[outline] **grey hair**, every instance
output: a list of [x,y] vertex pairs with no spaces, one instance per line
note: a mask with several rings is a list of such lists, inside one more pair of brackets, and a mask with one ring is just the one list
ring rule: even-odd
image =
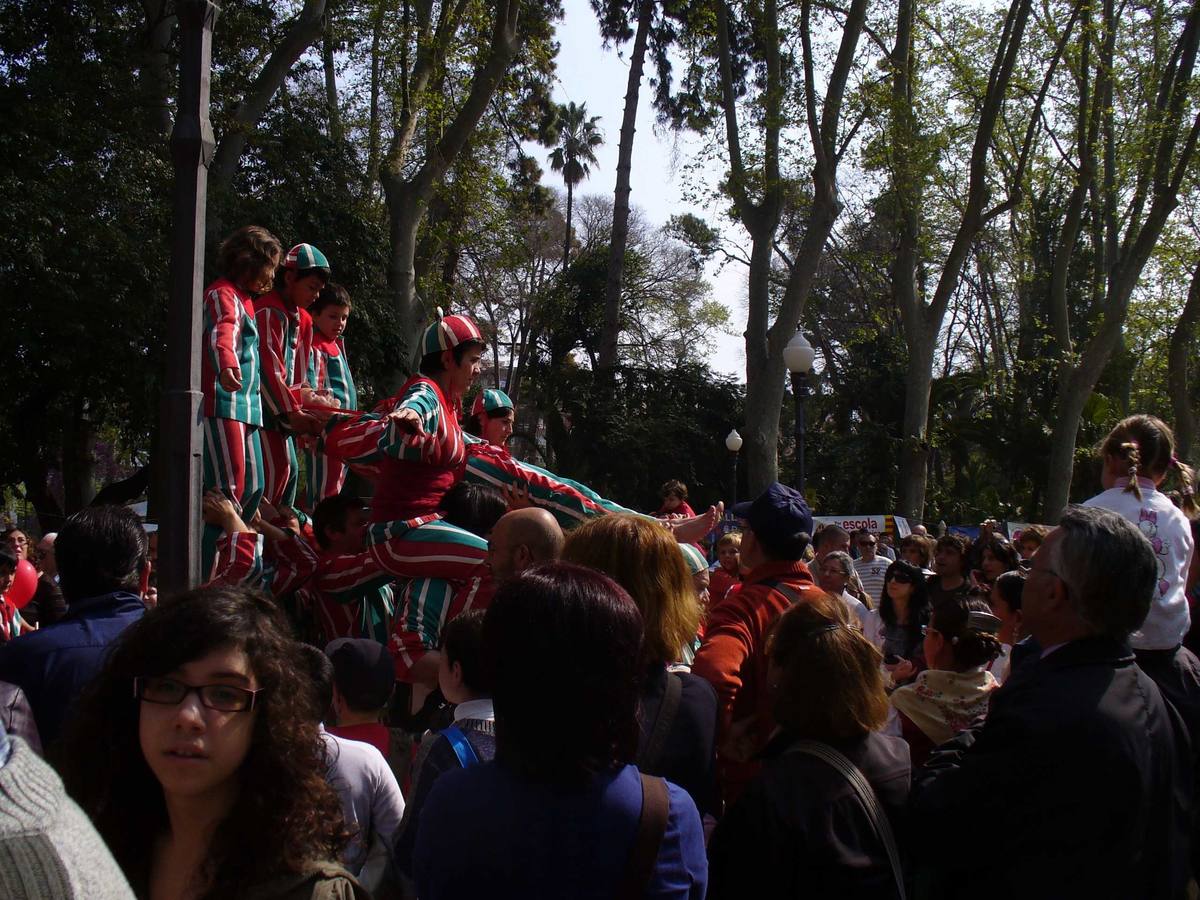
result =
[[1069,506],[1060,520],[1058,528],[1062,535],[1052,548],[1050,563],[1067,588],[1068,596],[1080,617],[1096,632],[1124,639],[1141,626],[1150,609],[1158,578],[1157,562],[1153,548],[1147,539],[1133,524],[1117,513],[1096,507]]
[[854,571],[853,563],[849,554],[843,551],[833,551],[826,555],[822,561],[822,564],[831,560],[839,562],[845,575],[850,578]]

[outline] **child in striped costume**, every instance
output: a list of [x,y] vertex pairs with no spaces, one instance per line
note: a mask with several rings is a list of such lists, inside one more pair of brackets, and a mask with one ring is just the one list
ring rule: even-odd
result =
[[[313,345],[309,363],[309,383],[320,392],[325,392],[337,401],[339,410],[354,411],[358,409],[357,394],[342,335],[351,311],[350,296],[343,286],[330,282],[321,291],[316,301],[309,310],[314,326]],[[341,492],[347,470],[343,462],[318,450],[314,444],[305,448],[308,475],[306,487],[307,509],[313,510],[320,501]]]
[[298,468],[294,435],[314,433],[319,429],[317,419],[302,409],[312,392],[307,382],[314,327],[307,311],[330,276],[329,262],[318,249],[309,244],[298,244],[288,251],[274,289],[256,303],[255,321],[259,331],[264,415],[262,439],[265,476],[264,497],[275,506],[294,507]]
[[[203,488],[219,490],[237,505],[243,515],[249,518],[255,513],[263,491],[262,456],[259,431],[262,421],[259,368],[258,335],[254,317],[253,294],[269,290],[283,251],[277,239],[264,228],[248,225],[224,240],[218,252],[217,266],[222,275],[206,289],[203,300],[203,344],[201,385],[203,394]],[[202,572],[210,572],[221,530],[208,524],[203,533]]]
[[313,510],[313,528],[320,550],[315,576],[305,591],[305,598],[317,622],[324,643],[340,638],[369,638],[387,644],[395,615],[393,577],[376,564],[365,547],[366,517],[360,498],[342,494],[323,499]]

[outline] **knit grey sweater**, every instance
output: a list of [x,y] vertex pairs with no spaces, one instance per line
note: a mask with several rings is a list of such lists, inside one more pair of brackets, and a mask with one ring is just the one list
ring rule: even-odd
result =
[[135,896],[110,852],[81,809],[66,794],[60,778],[22,739],[9,735],[13,752],[8,762],[0,768],[0,898],[7,900],[72,900],[132,900]]

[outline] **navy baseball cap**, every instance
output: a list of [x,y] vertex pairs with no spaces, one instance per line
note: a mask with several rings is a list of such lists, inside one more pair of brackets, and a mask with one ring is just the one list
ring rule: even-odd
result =
[[791,537],[803,532],[811,536],[813,527],[812,513],[802,495],[795,490],[775,481],[754,501],[745,501],[734,506],[731,512],[734,516],[745,521],[752,530],[759,533],[770,533],[785,537]]
[[356,710],[366,711],[378,709],[387,704],[393,690],[395,678],[394,663],[385,646],[376,641],[368,639],[338,638],[326,645],[325,652],[333,666],[335,684],[349,706]]

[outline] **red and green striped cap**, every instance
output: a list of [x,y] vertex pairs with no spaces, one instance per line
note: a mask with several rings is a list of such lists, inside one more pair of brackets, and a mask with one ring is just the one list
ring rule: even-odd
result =
[[478,416],[500,409],[513,409],[514,405],[506,393],[497,389],[487,389],[479,392],[472,403],[471,415]]
[[440,306],[437,310],[437,320],[425,330],[422,341],[423,355],[427,355],[453,349],[461,344],[471,342],[484,343],[482,333],[473,320],[466,316],[460,315],[444,316]]
[[283,263],[283,268],[301,271],[317,268],[331,269],[329,262],[323,253],[313,245],[306,243],[296,245],[289,250]]

